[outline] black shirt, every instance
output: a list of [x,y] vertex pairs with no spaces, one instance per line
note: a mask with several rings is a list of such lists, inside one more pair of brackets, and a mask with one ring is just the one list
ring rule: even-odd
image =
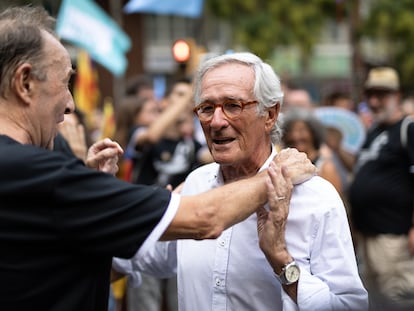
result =
[[139,168],[139,172],[135,171],[133,183],[151,185],[155,184],[164,187],[169,184],[174,188],[184,181],[188,174],[200,165],[197,159],[197,155],[202,146],[193,138],[188,138],[172,139],[164,138],[156,144],[149,146],[136,154],[140,156],[134,162],[134,171]]
[[67,155],[71,157],[76,157],[76,156],[73,152],[69,144],[65,138],[59,133],[58,133],[54,140],[54,151],[57,151],[62,152]]
[[165,189],[147,186],[134,185],[122,181],[111,175],[86,168],[80,160],[30,145],[23,145],[5,136],[0,137],[0,310],[107,310],[110,270],[113,256],[127,258],[132,257],[160,220],[168,206],[171,194]]
[[407,145],[404,149],[401,143],[400,132],[402,120],[390,126],[374,128],[368,132],[366,140],[359,155],[356,165],[356,173],[350,188],[349,197],[351,208],[351,217],[355,228],[364,233],[369,234],[389,233],[394,234],[406,234],[413,223],[414,174],[409,172],[414,164],[414,123],[409,125]]

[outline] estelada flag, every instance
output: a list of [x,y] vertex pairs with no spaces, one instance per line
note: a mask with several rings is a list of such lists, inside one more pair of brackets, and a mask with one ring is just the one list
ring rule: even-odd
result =
[[106,97],[104,101],[103,110],[103,116],[101,132],[101,139],[102,139],[107,137],[112,139],[115,131],[115,118],[114,109],[113,105],[112,98],[108,97]]
[[98,82],[98,75],[96,69],[93,65],[92,61],[88,53],[84,50],[79,50],[77,57],[76,73],[73,92],[76,109],[78,109],[84,113],[86,117],[89,126],[90,126],[94,116],[100,98],[100,94]]

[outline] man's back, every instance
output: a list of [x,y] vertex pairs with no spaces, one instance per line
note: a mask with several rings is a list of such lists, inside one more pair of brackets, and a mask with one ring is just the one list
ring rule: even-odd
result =
[[[80,160],[30,145],[23,145],[5,136],[0,136],[0,198],[0,248],[2,252],[0,259],[0,305],[3,310],[106,310],[109,285],[109,273],[113,256],[132,256],[160,218],[150,220],[151,216],[146,217],[145,222],[139,223],[139,215],[145,211],[133,206],[139,202],[135,194],[139,191],[137,186],[114,182],[114,176],[87,169]],[[119,205],[119,192],[130,203],[128,209]],[[111,189],[106,192],[101,189]]]

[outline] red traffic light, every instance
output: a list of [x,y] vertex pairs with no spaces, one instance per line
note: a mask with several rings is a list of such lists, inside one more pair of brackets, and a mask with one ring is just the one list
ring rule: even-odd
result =
[[180,39],[173,44],[172,51],[175,61],[180,62],[187,62],[190,58],[191,54],[191,50],[190,45],[186,40]]

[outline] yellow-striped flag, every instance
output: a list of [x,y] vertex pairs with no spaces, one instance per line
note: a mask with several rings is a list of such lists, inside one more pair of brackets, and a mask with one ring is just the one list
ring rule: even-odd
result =
[[100,97],[100,94],[98,82],[98,75],[94,67],[91,59],[88,53],[84,50],[80,50],[77,56],[76,76],[75,79],[73,92],[75,104],[77,108],[82,111],[85,115],[89,127],[93,129],[93,121],[96,107],[97,108]]
[[101,134],[101,138],[113,138],[113,137],[115,130],[115,119],[113,103],[111,98],[110,97],[106,97],[104,101],[103,110],[103,116]]

